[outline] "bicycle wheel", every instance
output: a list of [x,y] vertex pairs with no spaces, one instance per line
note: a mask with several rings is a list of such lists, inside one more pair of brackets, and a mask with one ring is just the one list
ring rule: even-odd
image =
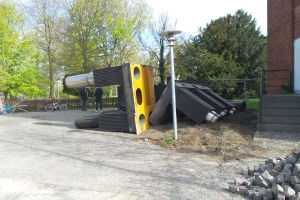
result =
[[53,105],[52,104],[48,104],[45,106],[45,110],[48,111],[53,111]]
[[69,110],[68,109],[68,106],[65,104],[60,104],[59,106],[60,110],[65,111]]
[[37,106],[37,110],[38,112],[44,110],[44,108],[41,103],[38,103]]

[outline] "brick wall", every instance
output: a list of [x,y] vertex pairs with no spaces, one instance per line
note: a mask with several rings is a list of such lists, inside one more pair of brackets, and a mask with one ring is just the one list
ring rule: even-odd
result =
[[[267,5],[268,13],[268,45],[267,49],[268,55],[267,70],[290,70],[293,80],[294,62],[294,39],[300,38],[300,0],[268,0],[268,7]],[[278,77],[278,73],[272,73],[270,72],[267,74],[268,84],[275,85],[279,85],[285,84],[286,79],[286,75],[282,74],[282,78]],[[268,87],[268,94],[282,93],[281,88],[277,86],[277,90],[274,86],[273,88]]]
[[295,6],[294,13],[294,39],[296,39],[300,37],[300,0],[294,0],[294,8]]

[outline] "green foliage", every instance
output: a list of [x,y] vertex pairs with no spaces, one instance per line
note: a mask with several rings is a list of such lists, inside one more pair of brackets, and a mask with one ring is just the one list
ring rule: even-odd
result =
[[38,64],[40,59],[40,54],[35,48],[32,41],[29,36],[25,37],[21,34],[20,28],[24,25],[23,17],[15,8],[14,4],[5,2],[0,2],[0,73],[0,87],[5,95],[10,94],[11,97],[22,94],[30,98],[44,96],[46,95],[45,82],[44,77],[39,72]]
[[248,99],[246,103],[246,107],[249,108],[259,109],[259,105],[260,101],[259,99]]
[[[175,61],[177,66],[176,73],[180,74],[180,78],[184,79],[192,75],[192,67],[195,67],[195,79],[199,80],[222,79],[233,79],[258,78],[260,74],[260,70],[266,66],[266,37],[260,34],[260,29],[256,27],[256,20],[242,10],[238,10],[233,16],[229,14],[226,16],[213,21],[204,28],[199,30],[199,35],[190,38],[189,40],[182,44],[180,48],[176,49],[176,57]],[[210,83],[213,90],[224,97],[229,98],[236,97],[243,93],[243,85],[228,81],[222,83],[215,81]]]
[[162,138],[158,140],[159,147],[160,146],[166,148],[173,148],[177,146],[177,141],[172,137],[168,138]]
[[283,90],[285,94],[293,94],[294,93],[293,90],[290,79],[287,79],[285,83],[285,85],[281,85],[281,89]]
[[67,95],[69,99],[70,96],[74,96],[79,98],[80,96],[80,90],[79,88],[73,89],[68,88],[65,83],[65,79],[69,76],[76,75],[74,74],[68,74],[64,76],[63,81],[63,93]]

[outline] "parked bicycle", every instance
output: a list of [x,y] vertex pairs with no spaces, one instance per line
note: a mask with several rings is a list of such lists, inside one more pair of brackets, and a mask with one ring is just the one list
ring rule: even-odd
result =
[[46,111],[46,105],[51,104],[56,101],[54,100],[56,99],[43,99],[43,101],[42,102],[38,102],[37,105],[37,109],[38,113],[40,111]]
[[47,111],[51,111],[56,110],[67,111],[68,109],[68,107],[65,103],[64,105],[60,99],[58,102],[52,102],[51,104],[47,104],[45,107],[46,112]]

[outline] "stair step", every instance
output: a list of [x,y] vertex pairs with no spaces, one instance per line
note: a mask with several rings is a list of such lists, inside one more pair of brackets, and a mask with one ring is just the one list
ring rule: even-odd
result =
[[281,102],[262,102],[262,109],[300,109],[300,98],[298,102],[291,101]]
[[275,124],[258,124],[257,129],[259,131],[274,131],[291,132],[300,132],[300,125],[291,125]]
[[259,122],[262,124],[276,124],[281,125],[279,124],[292,125],[300,125],[300,117],[283,117],[267,116],[262,116],[260,122],[260,116],[259,118]]
[[[300,117],[300,110],[298,109],[290,109],[282,108],[280,109],[262,109],[261,114],[262,112],[262,116],[272,116],[289,117]],[[300,122],[299,123],[300,125]]]
[[294,95],[265,95],[262,97],[262,101],[263,103],[272,102],[300,102],[300,95],[292,94]]

